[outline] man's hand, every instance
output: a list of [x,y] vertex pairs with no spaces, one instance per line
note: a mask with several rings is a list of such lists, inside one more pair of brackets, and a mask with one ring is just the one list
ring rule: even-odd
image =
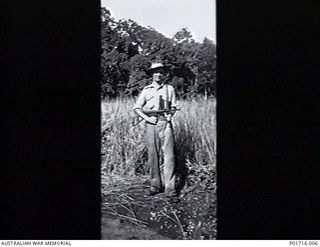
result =
[[154,116],[150,116],[152,117],[149,117],[146,119],[145,120],[150,123],[154,125],[157,123],[158,119],[158,118]]
[[153,124],[154,126],[157,122],[158,120],[158,118],[154,116],[150,116],[150,117],[141,110],[143,109],[138,108],[136,109],[135,110],[136,114],[149,123]]
[[171,113],[165,113],[164,115],[166,119],[168,122],[171,121],[172,115]]

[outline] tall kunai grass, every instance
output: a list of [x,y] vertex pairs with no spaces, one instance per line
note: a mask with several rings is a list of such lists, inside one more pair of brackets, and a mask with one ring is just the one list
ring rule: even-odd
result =
[[[190,100],[177,102],[181,110],[177,112],[173,118],[173,122],[175,139],[175,153],[177,166],[186,171],[190,183],[200,183],[205,186],[213,182],[215,175],[216,153],[216,100],[213,98],[206,99],[203,97]],[[135,115],[132,109],[135,100],[131,98],[127,98],[121,99],[116,99],[102,102],[102,172],[102,180],[108,175],[127,177],[143,175],[148,174],[147,162],[147,151],[144,142],[144,121],[136,126],[132,126],[132,119]]]

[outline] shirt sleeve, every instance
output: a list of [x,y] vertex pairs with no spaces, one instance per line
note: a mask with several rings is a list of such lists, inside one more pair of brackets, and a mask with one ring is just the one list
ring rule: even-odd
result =
[[145,94],[145,90],[143,90],[139,96],[133,108],[133,110],[138,109],[140,109],[145,105],[146,101]]
[[170,89],[171,93],[171,107],[173,107],[177,108],[178,106],[177,107],[176,96],[174,87],[171,87],[171,91]]

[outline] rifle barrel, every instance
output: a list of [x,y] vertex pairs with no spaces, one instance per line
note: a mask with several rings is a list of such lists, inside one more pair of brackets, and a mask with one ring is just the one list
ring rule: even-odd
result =
[[172,109],[168,110],[153,110],[145,111],[143,112],[147,114],[150,113],[167,113],[174,112],[179,110],[181,109]]

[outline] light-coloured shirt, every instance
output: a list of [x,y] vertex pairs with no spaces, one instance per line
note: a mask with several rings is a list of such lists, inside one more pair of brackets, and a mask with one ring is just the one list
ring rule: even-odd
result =
[[160,96],[162,96],[162,99],[165,100],[169,101],[171,103],[171,107],[177,107],[175,91],[173,86],[167,84],[161,85],[159,86],[157,83],[153,82],[153,83],[145,87],[144,88],[138,98],[133,108],[134,109],[140,109],[144,108],[144,110],[159,110],[160,105]]

